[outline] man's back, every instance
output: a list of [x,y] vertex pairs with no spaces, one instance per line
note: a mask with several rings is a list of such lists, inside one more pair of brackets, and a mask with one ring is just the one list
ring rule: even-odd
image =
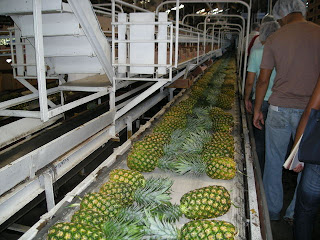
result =
[[263,59],[261,64],[261,68],[269,69],[276,68],[277,73],[272,90],[272,94],[269,100],[270,104],[283,107],[292,108],[304,109],[311,95],[320,73],[320,26],[314,24],[309,22],[304,21],[285,25],[268,39],[265,45]]

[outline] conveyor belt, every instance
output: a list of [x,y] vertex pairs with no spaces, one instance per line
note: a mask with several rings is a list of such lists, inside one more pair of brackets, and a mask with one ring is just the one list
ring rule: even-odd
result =
[[76,128],[100,115],[104,112],[106,112],[106,104],[104,104],[93,110],[87,110],[86,113],[73,117],[65,121],[63,124],[47,129],[42,133],[10,150],[0,154],[0,168],[1,168],[9,164],[13,161],[44,145],[64,134]]
[[[168,106],[165,106],[162,110],[134,135],[132,139],[123,144],[114,154],[114,156],[110,156],[102,165],[106,166],[97,169],[92,175],[88,177],[55,208],[47,214],[28,232],[24,235],[22,239],[30,239],[29,236],[33,235],[37,239],[45,239],[48,229],[57,222],[66,221],[70,221],[72,214],[79,208],[66,208],[71,204],[80,202],[80,198],[85,194],[89,192],[98,191],[102,184],[108,180],[108,175],[111,170],[117,168],[126,168],[126,160],[132,141],[140,140],[143,136],[151,132],[151,128],[156,123],[159,116],[166,112]],[[205,186],[212,185],[221,185],[226,187],[230,192],[233,205],[227,213],[216,219],[229,221],[237,227],[238,231],[237,239],[248,239],[246,228],[246,202],[244,193],[246,188],[244,184],[244,175],[240,173],[236,174],[235,178],[231,180],[215,180],[205,176],[199,178],[189,174],[181,176],[171,173],[166,173],[158,169],[155,172],[143,174],[147,177],[154,176],[167,176],[174,180],[172,198],[172,202],[179,203],[180,197],[188,191]],[[235,159],[237,163],[239,172],[242,172],[244,164],[242,151],[242,145],[240,135],[241,126],[240,123],[240,114],[238,100],[236,100],[235,108],[231,111],[235,119],[235,125],[233,133],[235,141]],[[177,225],[180,226],[189,221],[185,218],[181,218]],[[151,127],[143,131],[148,125]]]

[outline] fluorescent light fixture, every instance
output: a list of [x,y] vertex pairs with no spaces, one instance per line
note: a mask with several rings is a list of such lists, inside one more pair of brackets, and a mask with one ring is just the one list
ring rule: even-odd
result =
[[[185,8],[184,7],[184,5],[182,3],[179,7],[179,9]],[[171,10],[174,11],[172,10],[176,10],[176,7],[173,7]]]
[[196,14],[200,14],[206,11],[204,10],[206,9],[202,9],[198,11],[197,10]]
[[223,10],[219,10],[218,13],[224,12],[223,11]]

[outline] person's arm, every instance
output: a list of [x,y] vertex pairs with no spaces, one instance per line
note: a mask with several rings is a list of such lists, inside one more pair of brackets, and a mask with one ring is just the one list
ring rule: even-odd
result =
[[256,94],[255,99],[254,114],[253,123],[256,128],[261,129],[262,129],[261,123],[262,124],[264,125],[263,115],[261,111],[261,107],[263,103],[264,98],[267,91],[272,71],[272,69],[265,69],[261,68],[259,76],[256,87]]
[[250,99],[250,95],[254,84],[256,73],[252,72],[248,72],[247,75],[245,87],[245,98],[244,96],[246,110],[250,113],[252,113],[252,104]]
[[[320,110],[320,75],[319,75],[317,83],[312,95],[307,105],[307,106],[302,115],[298,126],[297,128],[295,137],[293,147],[296,145],[303,133],[307,124],[308,120],[311,110],[312,109]],[[300,172],[303,168],[300,164],[294,169],[292,169],[296,172]]]

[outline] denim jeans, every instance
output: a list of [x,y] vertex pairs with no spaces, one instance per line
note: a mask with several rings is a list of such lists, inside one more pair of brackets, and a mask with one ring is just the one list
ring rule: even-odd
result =
[[320,204],[320,165],[310,164],[305,164],[304,171],[303,169],[301,180],[298,187],[297,194],[297,198],[295,210],[294,229],[294,235],[296,240],[311,240],[315,221]]
[[[261,130],[257,128],[253,127],[253,131],[255,140],[256,150],[258,158],[261,171],[261,172],[263,176],[265,161],[265,126],[263,125]],[[266,122],[268,112],[269,104],[267,101],[263,101],[263,103],[261,107],[261,110],[263,114],[264,121]],[[254,107],[255,102],[253,100],[253,109]]]
[[[283,165],[284,163],[290,138],[294,138],[299,121],[304,110],[302,109],[297,109],[278,107],[270,105],[266,122],[266,157],[263,181],[270,218],[272,220],[276,220],[280,219],[280,212],[283,206],[283,197],[282,174]],[[286,213],[287,217],[293,216],[295,203],[295,195],[291,203],[291,209]]]

